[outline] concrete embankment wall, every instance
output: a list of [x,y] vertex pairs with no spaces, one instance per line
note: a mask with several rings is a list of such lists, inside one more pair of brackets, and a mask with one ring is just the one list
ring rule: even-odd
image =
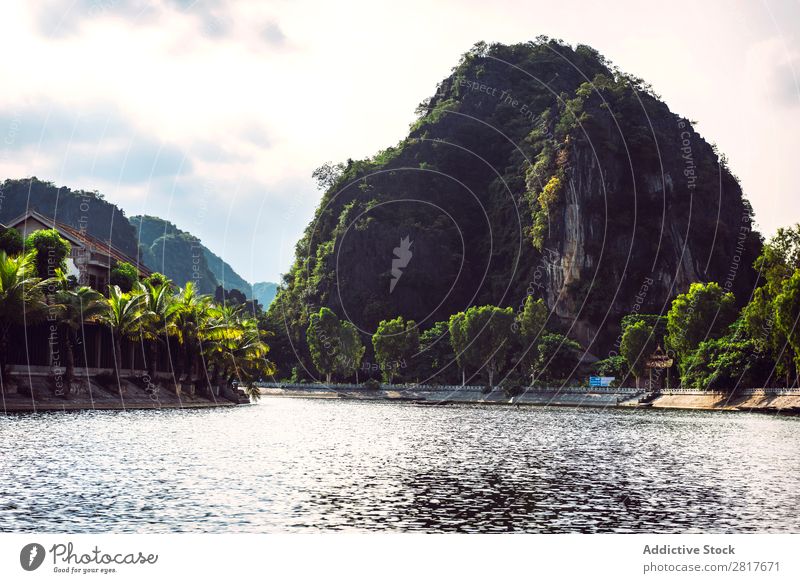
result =
[[260,389],[264,396],[366,400],[384,400],[407,401],[430,405],[453,403],[593,407],[623,407],[679,409],[727,410],[800,412],[800,391],[775,389],[740,391],[732,396],[728,393],[681,390],[675,390],[657,395],[649,394],[645,390],[630,388],[544,388],[528,389],[513,395],[500,388],[487,393],[482,387],[383,386],[379,389],[368,389],[354,385],[273,385]]
[[453,403],[516,405],[605,407],[625,406],[632,401],[636,403],[642,392],[634,389],[600,389],[591,392],[586,389],[567,388],[563,389],[540,389],[523,391],[513,395],[500,388],[487,393],[482,387],[459,386],[441,387],[390,387],[384,386],[379,389],[368,389],[351,385],[292,385],[263,387],[260,392],[266,396],[364,400],[383,400],[406,401],[430,405]]
[[54,376],[45,368],[37,369],[30,367],[26,370],[12,370],[0,393],[0,413],[79,410],[91,409],[98,410],[204,408],[209,407],[230,406],[249,401],[227,386],[198,388],[196,383],[176,384],[172,379],[161,377],[147,383],[142,383],[142,371],[122,370],[123,376],[119,381],[113,380],[113,375],[109,371],[78,370],[70,389],[66,391],[66,382]]
[[783,391],[779,390],[771,391],[748,390],[732,394],[720,392],[711,392],[707,393],[686,391],[675,391],[664,393],[653,400],[651,404],[652,408],[665,408],[727,410],[762,411],[800,412],[800,391]]

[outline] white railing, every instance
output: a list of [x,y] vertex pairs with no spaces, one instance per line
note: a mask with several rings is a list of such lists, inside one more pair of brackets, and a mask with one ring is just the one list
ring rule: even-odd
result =
[[[589,393],[614,394],[632,394],[644,392],[646,389],[601,387],[520,387],[517,391],[528,392],[555,393],[584,394]],[[451,392],[467,391],[486,392],[486,385],[440,385],[418,384],[380,384],[380,390],[434,392]],[[274,388],[296,390],[359,390],[368,391],[373,390],[361,384],[339,383],[284,383],[280,382],[270,383],[256,383],[260,388]],[[502,391],[506,387],[494,387],[495,391]]]
[[[617,394],[632,395],[651,392],[648,388],[620,387],[559,387],[520,387],[516,392],[525,393],[597,394]],[[466,392],[471,391],[486,392],[486,385],[441,385],[419,384],[379,384],[379,390],[434,392]],[[369,391],[374,390],[361,384],[343,383],[301,383],[265,382],[256,384],[262,388],[271,388],[297,390],[346,390]],[[748,388],[734,390],[735,395],[800,396],[800,388]],[[717,390],[706,390],[683,388],[661,389],[659,394],[664,395],[725,396],[731,395],[731,391]],[[494,391],[502,391],[505,387],[495,387]]]

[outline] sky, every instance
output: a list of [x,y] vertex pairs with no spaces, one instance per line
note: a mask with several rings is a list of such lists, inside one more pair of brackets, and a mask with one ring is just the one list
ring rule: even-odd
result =
[[543,35],[592,46],[623,70],[646,80],[676,113],[698,122],[698,131],[723,151],[754,207],[759,228],[769,236],[777,227],[800,222],[800,190],[796,184],[800,147],[800,0],[660,2],[638,0],[607,3],[571,1],[381,1],[99,0],[3,0],[0,9],[0,178],[38,177],[60,185],[99,191],[131,215],[145,213],[160,216],[195,234],[248,281],[276,281],[292,264],[294,248],[321,195],[310,173],[321,164],[368,157],[402,139],[414,119],[414,110],[476,41],[520,43]]

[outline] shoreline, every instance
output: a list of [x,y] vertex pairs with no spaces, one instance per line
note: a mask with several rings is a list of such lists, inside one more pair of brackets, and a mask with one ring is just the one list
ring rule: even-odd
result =
[[221,385],[201,390],[195,383],[171,383],[169,379],[157,378],[155,383],[149,383],[150,390],[145,390],[139,377],[132,374],[121,378],[115,386],[109,387],[99,382],[96,374],[76,379],[68,396],[60,395],[56,392],[51,378],[43,374],[11,375],[0,395],[0,413],[20,413],[57,412],[92,410],[140,410],[195,409],[226,407],[234,407],[240,404],[249,404],[250,400],[242,392]]
[[5,404],[0,403],[5,414],[16,413],[63,412],[100,410],[107,411],[152,410],[193,409],[216,408],[235,407],[239,404],[229,401],[207,401],[203,402],[197,401],[190,401],[182,403],[164,403],[154,402],[150,404],[138,402],[120,404],[120,403],[73,401],[51,401],[32,403],[21,403],[16,400],[11,400],[7,398]]
[[545,407],[579,407],[629,409],[661,409],[776,413],[791,415],[800,415],[800,390],[790,391],[784,389],[768,390],[748,390],[731,394],[722,392],[679,390],[650,393],[635,389],[581,389],[577,388],[553,389],[534,389],[512,397],[501,388],[490,392],[483,392],[480,387],[460,387],[434,388],[404,387],[373,389],[358,388],[353,386],[318,385],[282,387],[274,386],[263,386],[260,391],[263,397],[327,399],[404,402],[428,406],[463,404]]

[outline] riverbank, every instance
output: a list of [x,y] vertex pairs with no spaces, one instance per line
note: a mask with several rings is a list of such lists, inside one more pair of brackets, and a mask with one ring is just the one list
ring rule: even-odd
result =
[[103,374],[80,378],[73,382],[68,395],[63,389],[63,384],[56,384],[51,375],[30,373],[26,374],[12,374],[0,393],[0,408],[4,413],[23,412],[94,410],[138,410],[231,407],[251,401],[240,392],[223,387],[201,391],[193,384],[184,383],[176,385],[165,379],[158,379],[153,383],[143,383],[140,376],[123,377],[119,382],[111,382]]
[[422,405],[463,404],[512,405],[574,407],[680,409],[769,412],[800,414],[800,390],[774,389],[759,390],[751,389],[742,390],[733,394],[679,389],[654,393],[634,388],[583,388],[577,387],[528,389],[512,392],[500,388],[488,392],[481,386],[382,386],[376,389],[370,389],[355,385],[295,384],[279,384],[263,385],[260,390],[262,395],[269,397],[392,401],[404,401]]

